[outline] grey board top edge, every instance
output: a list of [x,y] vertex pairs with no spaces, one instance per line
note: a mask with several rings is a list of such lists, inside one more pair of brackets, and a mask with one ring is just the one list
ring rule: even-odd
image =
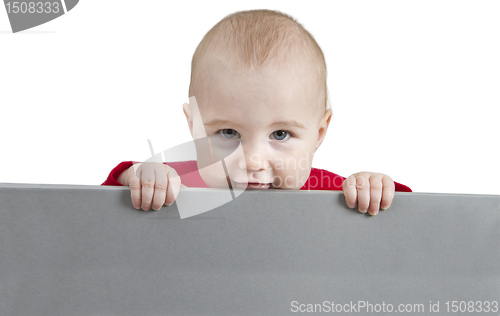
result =
[[[395,312],[400,304],[419,304],[427,309],[415,315],[444,315],[446,302],[482,302],[482,307],[500,299],[500,196],[403,193],[397,194],[389,212],[373,217],[348,209],[341,191],[248,190],[231,201],[227,189],[184,188],[178,200],[164,211],[140,212],[133,208],[128,187],[88,185],[19,184],[0,184],[0,316],[93,316],[98,315],[121,316],[186,316],[197,315],[218,316],[295,315],[292,302],[311,305],[327,301],[342,305],[360,301],[372,304],[393,304]],[[180,212],[204,206],[208,201],[217,206],[208,212],[183,220]],[[361,315],[396,315],[401,313],[372,313],[358,309]],[[465,315],[498,315],[497,311],[490,313],[445,313]],[[430,301],[434,304],[441,302],[439,312],[430,312]]]
[[[66,184],[54,184],[32,183],[0,183],[0,189],[38,189],[61,190],[129,190],[129,188],[124,186],[113,186]],[[292,192],[302,194],[333,194],[335,195],[342,194],[342,191],[326,190],[290,190],[272,189],[270,190],[245,190],[249,193],[252,192],[256,193],[275,194],[286,194]],[[486,197],[500,197],[500,195],[486,194],[475,194],[453,193],[420,192],[396,192],[397,195],[409,195],[430,196],[434,196],[438,195],[443,196],[463,196]],[[219,188],[186,188],[184,187],[180,189],[192,192],[212,190],[215,192],[220,191],[224,191],[227,189]]]

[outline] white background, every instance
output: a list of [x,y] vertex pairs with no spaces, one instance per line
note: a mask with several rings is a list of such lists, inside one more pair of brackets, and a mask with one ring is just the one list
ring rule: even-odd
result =
[[1,163],[0,182],[100,185],[115,165],[124,160],[146,160],[150,155],[147,138],[152,140],[156,152],[190,140],[190,134],[182,110],[182,104],[187,101],[192,54],[205,33],[223,17],[235,11],[264,8],[280,10],[293,16],[313,35],[324,51],[328,69],[328,82],[334,114],[326,139],[315,156],[313,166],[345,176],[364,170],[385,173],[418,192],[500,194],[499,142],[500,74],[500,1],[402,1],[175,1],[82,0],[74,9],[62,17],[22,33],[12,34],[5,9],[0,6],[0,107]]

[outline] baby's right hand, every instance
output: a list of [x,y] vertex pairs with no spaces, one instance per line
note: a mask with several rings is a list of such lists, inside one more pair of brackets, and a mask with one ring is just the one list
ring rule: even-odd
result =
[[137,209],[141,208],[147,212],[152,205],[153,210],[158,210],[164,205],[171,205],[177,197],[181,186],[185,187],[181,182],[180,178],[175,170],[169,166],[161,163],[147,162],[133,165],[119,176],[117,180],[125,186],[129,186],[131,191],[132,204]]

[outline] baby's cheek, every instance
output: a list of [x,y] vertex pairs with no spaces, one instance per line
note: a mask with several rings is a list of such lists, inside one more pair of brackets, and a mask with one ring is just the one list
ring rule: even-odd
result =
[[296,189],[298,189],[302,188],[307,181],[309,177],[310,173],[310,168],[305,170],[301,170],[300,169],[299,174],[297,182],[298,180],[298,185]]
[[199,170],[200,175],[204,182],[211,188],[228,188],[228,184],[226,174],[223,167],[222,162],[217,162],[219,163],[212,164],[200,169]]
[[288,169],[284,170],[275,170],[274,187],[284,189],[295,190],[299,190],[306,182],[308,178],[309,172],[299,169]]

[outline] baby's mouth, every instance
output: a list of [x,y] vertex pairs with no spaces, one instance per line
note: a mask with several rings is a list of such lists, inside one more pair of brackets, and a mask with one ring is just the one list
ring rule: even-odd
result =
[[261,183],[251,182],[245,183],[233,182],[233,188],[246,189],[258,189],[263,190],[272,188],[272,183]]

